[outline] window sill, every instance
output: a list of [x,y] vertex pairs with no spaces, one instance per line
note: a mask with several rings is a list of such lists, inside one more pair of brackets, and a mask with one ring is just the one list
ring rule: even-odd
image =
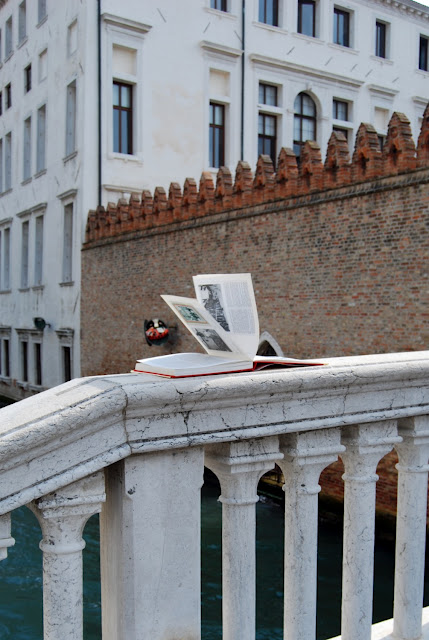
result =
[[8,289],[4,289],[0,290],[0,295],[3,294],[9,294],[13,291],[9,288]]
[[47,14],[37,23],[36,28],[40,28],[47,20],[48,16]]
[[78,151],[76,150],[74,151],[63,158],[63,163],[65,164],[69,161],[76,157],[78,153]]
[[11,385],[11,377],[9,376],[4,376],[0,375],[0,382],[9,386]]
[[12,51],[10,52],[9,52],[6,56],[4,60],[4,63],[8,62],[13,55],[14,52]]
[[137,163],[141,164],[141,161],[136,155],[132,154],[123,154],[115,152],[111,152],[108,157],[115,160],[120,160],[124,162],[128,162]]
[[272,25],[265,23],[257,21],[253,21],[253,26],[273,32],[285,34],[289,33],[288,32],[288,31],[279,26]]
[[369,57],[371,58],[371,59],[381,64],[387,63],[386,64],[392,65],[394,64],[392,60],[387,58],[380,57],[380,56],[373,55]]
[[35,285],[30,288],[34,291],[42,290],[44,289],[44,285],[42,284],[38,285]]
[[27,178],[22,181],[21,184],[23,186],[28,184],[31,183],[32,179],[31,175],[30,177]]
[[422,69],[418,68],[417,70],[416,68],[416,72],[420,75],[424,77],[428,77],[427,76],[429,72],[429,69],[427,70]]
[[45,168],[40,170],[34,175],[34,177],[35,179],[40,177],[46,174],[47,173],[47,169]]
[[206,12],[210,14],[215,15],[219,17],[224,17],[228,19],[238,20],[237,19],[237,15],[233,14],[229,11],[225,11],[212,8],[208,7],[205,8]]
[[74,286],[74,281],[62,281],[64,282],[60,282],[59,285],[61,287],[69,287]]
[[342,52],[347,52],[356,55],[360,54],[359,53],[359,51],[350,46],[341,45],[336,43],[330,42],[332,43],[328,43],[329,47]]
[[17,48],[18,49],[25,45],[28,40],[28,35],[25,35],[23,39],[18,43]]
[[11,187],[7,189],[0,194],[1,198],[2,197],[12,192],[13,188]]
[[[292,35],[298,38],[311,43],[316,44],[325,45],[326,41],[321,39],[316,35],[317,36],[312,36],[305,34],[300,33],[295,31]],[[342,50],[345,47],[341,47]]]
[[30,291],[30,287],[22,287],[17,290],[20,292],[26,292]]

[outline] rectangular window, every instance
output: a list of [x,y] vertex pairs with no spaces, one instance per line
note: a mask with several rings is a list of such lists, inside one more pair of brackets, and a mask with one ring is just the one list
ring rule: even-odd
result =
[[129,154],[133,154],[132,141],[132,122],[133,116],[132,93],[132,87],[131,85],[113,81],[113,151],[118,153]]
[[34,285],[38,286],[42,284],[43,272],[43,216],[38,216],[35,221],[35,257],[34,280]]
[[67,96],[66,119],[66,157],[76,150],[76,83],[74,80],[67,88]]
[[71,346],[62,346],[62,350],[63,372],[63,381],[66,382],[72,379],[72,367],[71,350]]
[[4,192],[3,191],[3,141],[4,140],[0,139],[0,193]]
[[24,340],[20,340],[21,358],[21,380],[24,382],[28,382],[28,341]]
[[47,76],[48,53],[48,52],[47,48],[39,54],[39,82],[43,81]]
[[419,52],[419,70],[429,71],[428,64],[428,46],[429,40],[427,37],[420,35]]
[[38,0],[38,21],[39,23],[45,18],[46,14],[46,0]]
[[316,19],[316,4],[314,0],[298,0],[298,32],[305,35],[315,37],[316,33],[315,25]]
[[3,278],[2,289],[6,291],[10,290],[11,285],[10,280],[10,228],[5,228],[3,232]]
[[6,191],[12,188],[12,134],[10,131],[5,137],[5,151],[4,149],[5,157],[4,165],[5,167],[4,175],[5,187],[5,191]]
[[12,17],[11,15],[7,21],[6,20],[5,31],[5,58],[6,58],[12,53],[13,47],[13,28]]
[[387,26],[385,23],[378,21],[376,23],[376,36],[375,51],[375,55],[382,58],[386,58],[386,46]]
[[77,49],[77,26],[78,24],[76,19],[72,24],[70,24],[68,28],[67,43],[67,48],[68,56],[71,56]]
[[37,173],[45,169],[46,167],[46,105],[44,105],[38,109],[37,116],[37,147],[36,170]]
[[10,377],[10,343],[9,338],[3,338],[1,342],[2,342],[1,347],[2,347],[1,352],[2,360],[1,375],[5,377]]
[[258,120],[258,155],[265,154],[270,156],[274,166],[276,165],[276,116],[260,113]]
[[28,288],[29,284],[29,225],[29,221],[24,221],[22,224],[22,232],[21,255],[21,288]]
[[25,181],[31,177],[31,155],[32,151],[31,146],[31,116],[25,120],[24,124],[23,149],[23,180]]
[[18,35],[19,43],[23,42],[26,37],[27,33],[26,26],[26,0],[23,0],[19,6],[18,23]]
[[38,342],[33,342],[34,354],[34,381],[37,386],[42,386],[42,345]]
[[3,96],[1,90],[0,92],[0,116],[2,115],[3,109]]
[[63,282],[72,282],[72,260],[73,238],[73,204],[71,203],[64,206],[64,218],[63,241],[63,256],[62,279]]
[[210,0],[210,8],[215,9],[226,12],[227,10],[227,0]]
[[24,70],[24,92],[26,93],[30,91],[32,87],[32,68],[30,63]]
[[211,167],[218,168],[224,165],[225,161],[225,110],[224,105],[222,105],[210,102],[209,131],[209,166]]
[[333,118],[338,120],[349,121],[348,112],[348,102],[340,100],[334,99],[333,102]]
[[12,98],[11,87],[11,83],[9,83],[5,88],[5,100],[6,104],[5,105],[6,109],[9,109],[12,105]]
[[259,83],[259,104],[262,104],[272,106],[278,106],[277,93],[277,87],[275,86],[263,83]]
[[347,47],[351,46],[350,45],[350,14],[346,11],[334,7],[334,43]]
[[267,24],[274,26],[278,26],[278,0],[259,0],[259,16],[258,18],[259,22]]

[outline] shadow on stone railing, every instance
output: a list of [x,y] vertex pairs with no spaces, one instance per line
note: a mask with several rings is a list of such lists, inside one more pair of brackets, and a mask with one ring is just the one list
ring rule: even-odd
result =
[[372,619],[376,470],[379,460],[394,447],[399,457],[393,636],[398,640],[421,638],[429,445],[429,351],[332,359],[326,366],[173,380],[134,374],[77,379],[1,410],[0,433],[0,548],[4,558],[11,543],[10,511],[27,504],[37,516],[42,528],[44,640],[82,640],[82,530],[91,514],[101,511],[100,530],[103,640],[164,640],[201,638],[201,490],[204,466],[216,473],[221,485],[223,639],[249,640],[255,637],[256,552],[255,548],[257,487],[260,477],[278,463],[285,477],[284,616],[285,639],[314,640],[316,632],[317,542],[319,476],[323,469],[341,456],[345,469],[342,599],[342,636],[344,640],[370,640]]
[[223,167],[219,168],[215,185],[210,172],[203,172],[198,186],[192,177],[185,180],[183,191],[177,182],[170,183],[168,195],[163,187],[156,187],[153,196],[149,190],[144,190],[140,196],[132,194],[129,200],[123,199],[89,212],[86,230],[86,243],[130,232],[148,229],[203,216],[207,214],[301,196],[384,177],[393,176],[429,166],[429,104],[425,111],[417,148],[413,140],[409,121],[403,113],[394,113],[389,123],[387,138],[381,152],[376,130],[369,124],[362,123],[357,132],[353,156],[351,162],[346,138],[340,132],[333,132],[328,143],[326,159],[323,165],[319,144],[307,141],[303,148],[299,167],[293,150],[283,147],[279,154],[276,172],[269,156],[263,155],[259,157],[254,176],[248,162],[240,161],[237,166],[234,181],[230,169]]

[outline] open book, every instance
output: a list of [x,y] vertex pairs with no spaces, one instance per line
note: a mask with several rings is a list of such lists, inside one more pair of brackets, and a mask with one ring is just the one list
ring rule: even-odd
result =
[[193,277],[196,299],[167,295],[161,296],[204,349],[207,353],[179,353],[138,360],[133,371],[155,374],[170,377],[185,377],[257,370],[270,366],[305,366],[321,364],[313,362],[273,356],[256,356],[259,340],[259,324],[255,298],[250,274],[218,274],[216,275],[198,275]]

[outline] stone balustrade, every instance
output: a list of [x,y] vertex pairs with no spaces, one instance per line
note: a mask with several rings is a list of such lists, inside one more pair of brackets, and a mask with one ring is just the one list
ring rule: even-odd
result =
[[[218,476],[221,488],[222,518],[223,640],[250,640],[255,637],[255,509],[258,479],[277,462],[285,476],[284,640],[314,640],[316,626],[317,508],[320,472],[340,455],[345,465],[344,545],[343,558],[342,640],[369,640],[378,637],[412,640],[422,638],[422,616],[429,447],[429,352],[406,353],[333,359],[321,367],[171,380],[140,374],[131,374],[77,379],[6,408],[0,411],[0,545],[3,558],[11,544],[10,513],[19,506],[28,505],[38,518],[42,530],[44,621],[44,640],[82,640],[82,530],[89,516],[100,511],[103,640],[200,640],[200,493],[205,465]],[[371,628],[376,470],[378,461],[395,446],[399,457],[398,506],[395,578],[394,622],[384,636]]]

